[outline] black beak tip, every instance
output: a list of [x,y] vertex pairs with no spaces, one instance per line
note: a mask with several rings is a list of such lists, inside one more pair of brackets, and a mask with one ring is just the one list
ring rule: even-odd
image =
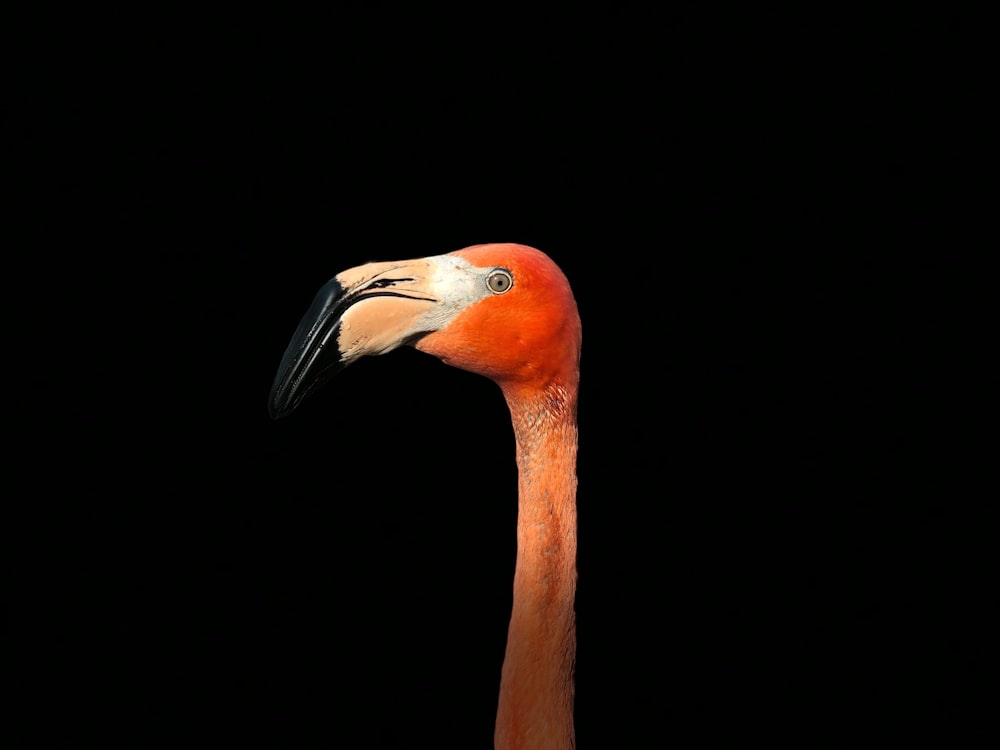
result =
[[286,350],[270,393],[267,410],[274,421],[287,416],[309,395],[345,366],[339,347],[336,343],[340,329],[340,318],[351,302],[340,282],[335,277],[322,287],[316,295],[309,309],[300,322]]
[[268,412],[271,419],[276,421],[288,415],[292,410],[287,408],[282,399],[279,399],[276,395],[272,393],[268,401]]
[[[300,404],[324,385],[345,367],[346,363],[336,361],[317,371],[310,372],[308,378],[295,381],[293,385],[280,375],[272,388],[268,402],[268,410],[272,420],[276,421],[288,416],[298,408]],[[339,353],[334,346],[335,353],[339,357]]]

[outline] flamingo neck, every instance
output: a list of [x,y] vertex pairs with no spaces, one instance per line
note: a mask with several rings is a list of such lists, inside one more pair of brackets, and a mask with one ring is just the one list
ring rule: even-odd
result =
[[560,388],[549,388],[538,398],[523,399],[505,390],[514,426],[519,477],[519,494],[516,562],[513,589],[513,604],[501,680],[495,739],[496,750],[539,748],[565,750],[575,747],[573,716],[574,681],[573,676],[576,645],[574,603],[576,584],[576,550],[577,546],[576,475],[577,435],[575,394]]

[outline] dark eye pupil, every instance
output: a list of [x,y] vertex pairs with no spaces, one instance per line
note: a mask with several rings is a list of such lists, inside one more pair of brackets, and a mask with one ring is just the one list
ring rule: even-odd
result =
[[497,272],[493,274],[489,279],[489,285],[492,290],[496,292],[503,292],[510,288],[511,282],[509,278],[506,274]]

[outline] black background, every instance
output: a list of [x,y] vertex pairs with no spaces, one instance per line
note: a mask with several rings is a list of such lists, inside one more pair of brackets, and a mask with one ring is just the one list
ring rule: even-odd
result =
[[949,346],[951,332],[941,314],[947,248],[935,245],[944,204],[937,192],[963,160],[963,140],[934,114],[977,110],[960,86],[983,52],[971,42],[956,56],[944,49],[969,29],[960,18],[893,20],[580,11],[515,18],[498,10],[438,19],[342,11],[322,17],[115,17],[47,20],[19,54],[9,154],[28,167],[19,190],[32,229],[17,245],[33,269],[7,278],[33,291],[10,318],[14,411],[28,410],[14,458],[29,480],[15,487],[11,604],[12,686],[22,723],[8,747],[94,742],[135,748],[194,741],[288,747],[490,747],[513,573],[516,474],[508,413],[496,385],[408,349],[357,363],[286,421],[271,422],[265,403],[282,351],[318,286],[340,271],[367,261],[422,257],[494,240],[533,244],[554,258],[573,284],[585,328],[580,405],[577,726],[579,747],[881,744],[934,734],[984,739],[981,717],[996,694],[967,688],[987,676],[985,553],[954,471],[948,430],[931,429],[959,409],[942,390],[930,344]]

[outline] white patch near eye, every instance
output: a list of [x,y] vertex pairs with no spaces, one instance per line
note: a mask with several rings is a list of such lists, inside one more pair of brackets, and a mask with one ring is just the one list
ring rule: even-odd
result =
[[438,330],[444,327],[459,313],[470,305],[490,295],[484,280],[493,269],[474,266],[461,256],[449,255],[431,256],[426,259],[431,267],[428,292],[439,300],[439,304],[431,307],[421,318],[421,323],[425,330]]

